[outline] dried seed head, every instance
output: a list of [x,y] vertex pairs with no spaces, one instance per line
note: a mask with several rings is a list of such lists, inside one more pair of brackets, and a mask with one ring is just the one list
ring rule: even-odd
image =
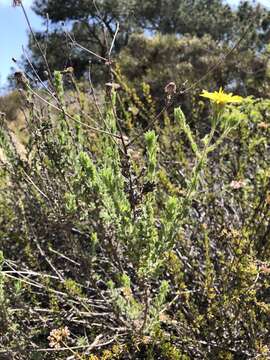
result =
[[260,272],[261,272],[265,274],[270,274],[270,267],[266,265],[262,265],[260,268]]
[[164,89],[165,93],[169,96],[171,96],[175,94],[177,89],[177,87],[175,83],[173,82],[171,82],[167,84]]
[[74,68],[72,67],[68,67],[62,71],[63,74],[68,73],[73,74],[74,72]]
[[21,4],[21,0],[13,0],[12,2],[12,6],[17,7],[15,6],[20,6]]
[[49,345],[49,346],[57,350],[58,349],[61,347],[61,342],[62,342],[67,338],[70,336],[70,332],[67,326],[66,326],[63,328],[55,329],[51,330],[50,335],[49,337],[48,335]]
[[259,124],[258,122],[258,126],[257,124],[258,128],[264,129],[268,129],[270,125],[270,124],[269,124],[265,122],[260,122]]
[[239,189],[240,189],[246,186],[246,181],[244,180],[233,180],[232,182],[231,180],[230,186],[231,188],[236,190]]

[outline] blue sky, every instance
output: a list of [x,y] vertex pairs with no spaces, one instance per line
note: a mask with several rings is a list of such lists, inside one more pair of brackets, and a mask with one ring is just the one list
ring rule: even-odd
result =
[[[22,53],[22,46],[27,46],[27,25],[20,7],[15,8],[11,6],[12,0],[0,0],[0,89],[5,83],[6,77],[10,72],[10,68],[14,65],[12,62],[12,57],[19,60]],[[23,3],[27,11],[33,28],[38,30],[42,24],[42,20],[31,11],[32,0],[23,0]],[[270,0],[259,0],[262,4],[270,8]],[[232,5],[236,5],[240,0],[227,0]]]
[[[22,46],[27,46],[27,26],[22,11],[21,7],[15,7],[15,8],[11,6],[12,0],[0,0],[0,87],[4,85],[7,76],[10,72],[10,68],[14,65],[11,59],[13,57],[19,60],[22,53]],[[34,14],[30,9],[30,6],[33,0],[23,0],[24,5],[29,15],[30,20],[32,25],[34,29],[39,29],[42,23],[41,19]]]

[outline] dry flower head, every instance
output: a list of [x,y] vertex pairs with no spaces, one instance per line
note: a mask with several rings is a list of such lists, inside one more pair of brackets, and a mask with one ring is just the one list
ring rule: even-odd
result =
[[21,0],[13,0],[12,2],[12,6],[17,7],[15,6],[20,6],[21,4]]
[[246,182],[243,180],[233,180],[232,182],[231,180],[230,186],[231,188],[236,190],[239,189],[244,188],[242,187],[246,186]]
[[167,95],[168,99],[172,99],[170,98],[176,93],[177,87],[175,83],[173,82],[168,83],[165,87],[164,90]]
[[61,345],[61,343],[70,336],[70,332],[67,326],[64,326],[66,327],[51,330],[50,335],[49,337],[48,335],[49,345],[50,347],[56,349],[60,349]]
[[258,122],[258,126],[257,124],[258,128],[264,129],[268,129],[270,125],[270,124],[269,124],[265,122],[260,122],[259,124]]

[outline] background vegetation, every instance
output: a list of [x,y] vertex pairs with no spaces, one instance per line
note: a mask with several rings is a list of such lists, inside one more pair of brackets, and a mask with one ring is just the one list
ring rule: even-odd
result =
[[[35,0],[35,12],[50,20],[47,33],[30,33],[29,44],[30,56],[23,60],[24,72],[16,72],[14,79],[19,90],[1,99],[0,154],[0,336],[0,359],[103,359],[270,359],[269,336],[270,213],[269,131],[270,127],[269,62],[270,12],[243,2],[235,12],[219,0],[151,1],[55,1]],[[213,103],[199,96],[202,89],[215,90],[221,86],[243,96],[243,101],[235,105]]]

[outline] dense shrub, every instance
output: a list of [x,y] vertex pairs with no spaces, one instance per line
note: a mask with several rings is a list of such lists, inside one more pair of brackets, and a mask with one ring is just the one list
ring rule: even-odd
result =
[[231,49],[226,43],[219,44],[207,34],[200,38],[189,35],[179,37],[175,34],[171,35],[157,35],[149,38],[143,35],[134,34],[130,37],[129,44],[119,53],[119,63],[123,74],[129,83],[140,92],[141,83],[145,82],[150,85],[152,95],[159,106],[163,105],[162,101],[164,90],[164,85],[171,81],[175,82],[179,89],[178,100],[183,108],[189,115],[189,122],[202,121],[203,115],[198,104],[198,80],[201,87],[213,90],[225,85],[232,91],[245,96],[248,94],[257,97],[266,97],[269,91],[269,48],[266,48],[255,56],[249,47],[233,52],[226,58]]
[[[240,105],[212,106],[206,128],[191,128],[182,110],[176,106],[173,114],[166,112],[158,118],[147,84],[143,85],[145,96],[141,98],[125,84],[121,84],[121,90],[117,93],[112,85],[107,91],[101,106],[96,99],[96,112],[78,87],[73,99],[65,97],[61,74],[57,71],[54,77],[57,103],[50,100],[59,111],[51,112],[51,106],[38,104],[35,97],[48,99],[42,92],[35,93],[28,87],[25,92],[28,106],[28,137],[26,159],[22,158],[13,145],[3,117],[0,132],[0,144],[7,158],[1,167],[0,246],[4,251],[0,261],[1,343],[0,357],[23,359],[240,359],[269,359],[269,275],[270,271],[269,220],[270,195],[269,148],[270,100],[246,98]],[[147,117],[147,108],[153,129],[146,131],[136,119],[138,111]],[[74,108],[75,97],[78,101],[76,114]]]

